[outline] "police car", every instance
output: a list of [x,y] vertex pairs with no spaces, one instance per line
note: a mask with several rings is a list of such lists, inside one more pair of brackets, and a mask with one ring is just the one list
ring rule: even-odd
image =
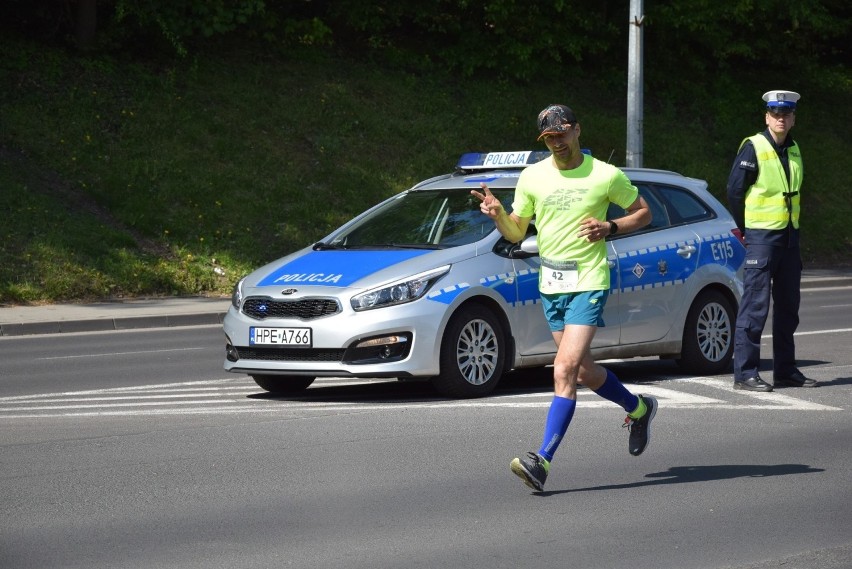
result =
[[[428,179],[367,210],[320,241],[257,269],[237,283],[223,326],[226,337],[225,370],[250,375],[263,390],[286,395],[304,390],[318,377],[429,379],[440,394],[451,397],[475,397],[491,393],[506,371],[552,364],[556,348],[542,311],[537,286],[540,265],[532,222],[529,236],[519,245],[504,240],[470,191],[485,182],[508,210],[521,169],[551,155],[546,150],[464,154],[453,173]],[[652,210],[652,222],[639,232],[609,237],[606,242],[612,287],[603,317],[607,326],[597,331],[592,352],[598,359],[656,356],[675,359],[687,374],[725,373],[732,358],[735,315],[742,288],[740,277],[745,250],[732,216],[708,190],[706,182],[668,171],[624,168]],[[607,217],[619,218],[625,213],[613,204]]]

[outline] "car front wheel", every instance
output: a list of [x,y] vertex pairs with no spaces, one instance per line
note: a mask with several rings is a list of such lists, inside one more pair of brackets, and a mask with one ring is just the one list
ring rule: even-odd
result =
[[440,374],[432,379],[432,383],[441,394],[452,397],[477,397],[486,395],[494,389],[502,376],[504,370],[506,345],[504,332],[497,317],[484,307],[477,305],[470,305],[460,309],[451,319],[443,336],[440,359]]
[[314,382],[315,377],[276,375],[251,375],[252,379],[263,389],[271,393],[285,395],[298,393],[303,391]]
[[731,302],[720,291],[708,290],[701,293],[693,303],[689,311],[684,329],[681,356],[677,363],[684,372],[695,375],[713,375],[728,372],[733,354],[734,346],[734,325],[736,316]]

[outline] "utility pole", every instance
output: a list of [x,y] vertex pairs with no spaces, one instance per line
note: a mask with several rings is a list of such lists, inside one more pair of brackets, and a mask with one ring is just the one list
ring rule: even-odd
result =
[[626,167],[643,167],[643,25],[644,21],[643,6],[643,0],[630,0],[629,41],[628,74]]

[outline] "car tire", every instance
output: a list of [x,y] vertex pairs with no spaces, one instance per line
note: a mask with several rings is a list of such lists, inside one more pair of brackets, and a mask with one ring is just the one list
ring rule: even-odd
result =
[[729,371],[734,349],[735,313],[732,303],[725,295],[715,290],[706,290],[699,294],[690,308],[685,324],[680,358],[676,361],[683,371],[692,375],[714,375]]
[[309,387],[315,379],[314,377],[279,375],[251,375],[252,379],[263,389],[271,393],[284,395],[300,393]]
[[506,357],[506,347],[505,334],[499,320],[490,310],[480,305],[467,305],[456,312],[448,323],[442,341],[440,359],[440,374],[430,379],[438,392],[445,396],[467,398],[484,396],[493,391],[503,374]]

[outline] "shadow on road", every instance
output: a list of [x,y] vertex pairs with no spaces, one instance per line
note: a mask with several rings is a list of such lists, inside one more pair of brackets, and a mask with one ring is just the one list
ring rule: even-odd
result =
[[[344,402],[369,404],[386,403],[424,403],[440,401],[456,401],[457,399],[442,397],[435,390],[429,381],[424,379],[399,381],[393,378],[385,380],[376,380],[354,385],[314,385],[302,392],[294,394],[278,394],[263,392],[247,395],[247,398],[277,401],[322,402]],[[663,382],[667,380],[690,377],[682,372],[673,360],[654,358],[639,358],[625,361],[606,361],[600,363],[613,371],[630,389],[647,382]],[[539,393],[551,393],[553,388],[552,366],[519,370],[506,373],[496,388],[488,397],[495,397]],[[839,378],[832,380],[821,380],[818,386],[837,386],[852,383],[851,378]],[[799,363],[806,374],[808,366],[819,365],[826,362],[804,361]],[[771,371],[771,360],[767,364]]]
[[826,387],[835,386],[848,385],[852,384],[852,377],[842,377],[829,380],[819,380],[817,387]]
[[[352,385],[313,385],[301,393],[295,394],[279,394],[264,392],[249,394],[247,398],[275,401],[322,402],[343,402],[370,404],[383,403],[424,403],[440,401],[460,401],[457,399],[440,396],[428,380],[409,380],[399,381],[393,378],[385,380],[378,380]],[[552,392],[552,368],[536,368],[534,369],[511,372],[504,376],[492,394],[485,397],[503,396],[521,393]]]
[[[458,399],[441,397],[427,380],[409,380],[401,381],[391,378],[384,381],[380,380],[354,385],[314,385],[302,392],[295,394],[278,394],[263,392],[247,395],[251,399],[309,402],[327,402],[390,403],[453,401]],[[552,367],[542,367],[513,371],[505,374],[492,394],[485,397],[495,397],[520,394],[543,393],[553,393]],[[626,383],[637,383],[645,381],[656,381],[674,377],[684,377],[673,362],[666,360],[652,359],[654,360],[635,360],[630,363],[605,363]]]
[[644,475],[650,480],[620,484],[614,484],[554,491],[536,492],[535,495],[543,497],[566,493],[624,489],[628,489],[659,485],[714,481],[739,478],[762,478],[766,477],[823,472],[825,470],[800,464],[781,464],[777,465],[715,465],[693,466],[676,466],[665,471]]

